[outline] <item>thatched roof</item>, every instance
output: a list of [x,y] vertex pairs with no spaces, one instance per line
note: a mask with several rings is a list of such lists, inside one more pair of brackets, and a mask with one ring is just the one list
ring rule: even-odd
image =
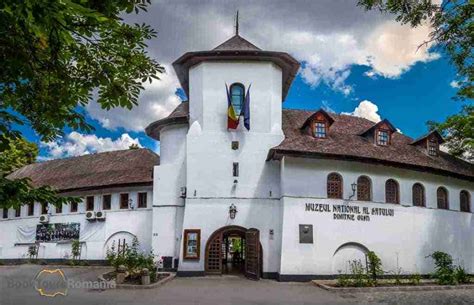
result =
[[107,187],[124,186],[152,185],[153,179],[152,175],[154,166],[159,164],[159,156],[153,152],[147,149],[130,149],[124,150],[99,153],[75,157],[40,162],[25,166],[17,170],[7,177],[11,179],[25,178],[26,177],[30,178],[34,186],[41,186],[48,185],[61,192],[67,192],[85,190],[98,189]]

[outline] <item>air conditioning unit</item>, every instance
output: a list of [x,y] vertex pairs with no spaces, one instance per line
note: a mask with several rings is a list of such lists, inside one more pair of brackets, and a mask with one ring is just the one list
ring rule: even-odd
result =
[[41,215],[39,218],[39,222],[43,224],[45,224],[49,223],[49,215],[47,214],[43,214],[45,215]]
[[96,213],[95,211],[95,216],[97,220],[104,221],[106,217],[105,212],[101,211],[97,211]]
[[88,221],[92,221],[96,220],[96,216],[94,212],[92,211],[87,211],[85,215],[85,216]]

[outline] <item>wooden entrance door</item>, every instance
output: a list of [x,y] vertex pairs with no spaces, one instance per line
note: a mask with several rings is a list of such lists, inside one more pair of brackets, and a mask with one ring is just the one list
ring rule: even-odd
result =
[[222,258],[223,254],[222,249],[222,233],[220,232],[214,235],[212,240],[209,241],[209,243],[206,254],[205,269],[208,274],[222,274]]
[[245,276],[250,279],[256,280],[260,280],[260,261],[261,263],[260,257],[261,253],[260,252],[260,248],[259,231],[253,228],[246,231],[245,236],[246,241],[245,252]]

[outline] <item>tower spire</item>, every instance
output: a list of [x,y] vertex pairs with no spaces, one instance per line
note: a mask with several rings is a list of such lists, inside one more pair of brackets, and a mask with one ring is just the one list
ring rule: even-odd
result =
[[235,28],[235,33],[238,37],[239,33],[239,12],[238,9],[236,13]]

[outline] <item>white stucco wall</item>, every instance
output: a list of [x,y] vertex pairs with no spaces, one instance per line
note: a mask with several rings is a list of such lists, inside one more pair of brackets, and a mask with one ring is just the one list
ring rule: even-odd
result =
[[182,217],[184,210],[184,199],[180,197],[182,187],[186,187],[186,172],[185,168],[186,152],[186,137],[188,129],[188,125],[172,125],[163,129],[160,133],[160,165],[154,167],[154,187],[153,210],[153,228],[152,245],[156,256],[159,257],[165,256],[178,257],[179,243],[181,237],[182,223]]
[[[282,162],[282,208],[283,212],[282,239],[281,274],[293,275],[298,274],[321,275],[337,274],[340,269],[343,273],[347,268],[347,260],[362,257],[357,249],[349,247],[340,252],[335,253],[338,248],[347,243],[358,243],[375,252],[381,257],[385,271],[395,271],[398,265],[406,273],[428,273],[433,271],[432,261],[426,256],[437,250],[450,253],[458,264],[463,265],[469,272],[474,273],[474,214],[459,211],[459,192],[463,189],[470,191],[472,196],[473,184],[466,181],[424,173],[381,166],[342,161],[284,158]],[[344,183],[344,198],[348,198],[352,193],[350,184],[357,180],[359,175],[366,175],[372,179],[373,202],[367,202],[327,199],[326,181],[327,175],[332,172],[337,172],[342,175]],[[334,219],[334,212],[305,211],[305,203],[328,204],[332,210],[332,206],[341,204],[368,208],[370,212],[375,208],[393,208],[394,216],[369,215],[370,221],[356,221]],[[401,204],[385,204],[385,181],[390,178],[396,179],[400,186]],[[412,207],[411,188],[414,182],[420,182],[425,186],[427,207]],[[441,210],[436,208],[436,190],[438,186],[445,186],[449,191],[450,210]],[[313,224],[314,244],[299,244],[299,224]]]
[[[262,199],[187,199],[183,227],[185,229],[201,229],[201,251],[199,260],[183,260],[183,248],[182,242],[180,248],[180,260],[179,271],[204,271],[205,265],[205,256],[206,244],[211,234],[222,227],[235,225],[247,228],[257,228],[260,232],[260,242],[262,246],[263,254],[263,272],[279,272],[281,234],[280,200]],[[234,220],[229,218],[229,205],[235,204],[238,211]],[[273,237],[270,234],[270,230],[274,231]]]
[[[188,197],[197,198],[233,197],[244,198],[279,198],[279,170],[278,165],[268,164],[265,160],[269,149],[282,141],[283,137],[281,126],[281,69],[271,63],[261,62],[237,62],[206,62],[190,69],[190,128],[187,136],[186,159],[186,170]],[[247,86],[251,83],[250,96],[250,132],[245,129],[242,121],[237,131],[227,131],[227,111],[228,107],[225,84],[230,85],[235,82],[239,82]],[[232,175],[232,168],[233,162],[238,162],[240,175],[235,179]],[[239,150],[231,150],[231,141],[239,141]],[[236,185],[233,180],[238,180]]]
[[[90,222],[85,219],[85,203],[78,204],[78,212],[70,213],[70,205],[63,205],[63,213],[57,214],[54,207],[51,208],[50,223],[80,223],[80,241],[83,237],[83,232],[91,230],[95,232],[92,237],[86,240],[83,245],[81,258],[90,260],[105,259],[106,245],[117,239],[125,233],[138,238],[141,248],[147,252],[151,250],[152,206],[152,200],[153,194],[151,185],[144,187],[127,187],[116,189],[108,189],[92,191],[75,195],[80,196],[94,196],[94,210],[99,212],[102,208],[102,196],[107,193],[112,195],[111,210],[105,210],[106,220]],[[27,206],[22,206],[21,217],[14,217],[14,210],[10,209],[8,219],[0,219],[0,232],[9,232],[0,236],[0,259],[27,258],[28,244],[18,244],[17,231],[19,226],[35,227],[39,224],[40,210],[40,204],[36,203],[34,216],[27,216]],[[38,258],[43,259],[56,259],[67,258],[71,252],[71,243],[44,242],[40,244]],[[147,192],[147,208],[119,209],[119,198],[121,193],[129,193],[129,197],[137,205],[137,197],[139,192]]]

